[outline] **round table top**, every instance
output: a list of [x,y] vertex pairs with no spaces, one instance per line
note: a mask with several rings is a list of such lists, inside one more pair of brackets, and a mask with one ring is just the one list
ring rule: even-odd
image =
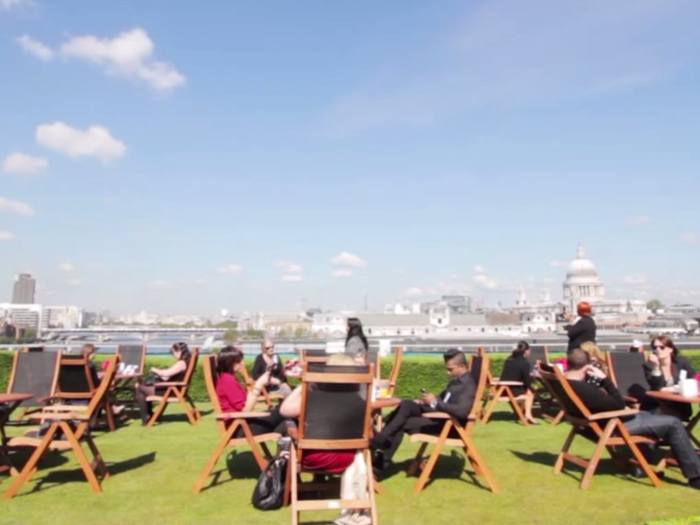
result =
[[700,403],[700,396],[694,397],[685,397],[678,393],[667,391],[647,391],[647,395],[654,398],[664,401],[670,401],[686,403]]
[[35,397],[31,394],[15,393],[0,393],[0,403],[12,403],[26,400]]

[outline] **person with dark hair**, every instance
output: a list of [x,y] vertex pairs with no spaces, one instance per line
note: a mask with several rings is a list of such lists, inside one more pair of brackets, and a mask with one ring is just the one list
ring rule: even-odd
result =
[[596,324],[592,317],[592,310],[591,305],[587,302],[580,302],[577,306],[578,318],[570,317],[570,323],[563,328],[567,331],[569,341],[567,351],[568,353],[575,348],[579,348],[582,343],[587,342],[596,342]]
[[264,337],[262,344],[262,352],[255,359],[251,373],[252,378],[256,380],[268,371],[269,373],[269,383],[266,385],[268,392],[277,392],[285,396],[289,395],[292,391],[291,387],[287,384],[284,368],[284,363],[275,352],[275,347],[274,342],[268,337]]
[[423,417],[423,413],[435,411],[445,412],[465,423],[474,403],[477,385],[469,372],[466,358],[462,350],[450,349],[444,355],[445,368],[450,379],[445,389],[438,395],[431,393],[423,392],[421,401],[402,400],[398,408],[389,415],[381,432],[375,434],[371,442],[371,446],[375,452],[375,467],[381,472],[385,463],[391,459],[401,443],[404,433],[411,434],[416,433],[439,434],[444,426],[444,420],[435,420]]
[[[695,489],[700,489],[700,459],[693,446],[685,428],[679,419],[673,416],[652,414],[641,410],[636,414],[624,419],[623,423],[631,435],[641,435],[664,441],[669,444],[683,474],[689,481],[689,486]],[[565,375],[572,388],[592,414],[626,409],[625,401],[615,385],[602,370],[591,365],[589,355],[581,349],[573,349],[568,356],[568,369]],[[600,388],[585,381],[589,373],[600,380]],[[651,460],[652,451],[650,447],[640,445],[640,451]],[[645,475],[642,469],[636,466],[632,474],[637,478]]]
[[[648,361],[643,365],[647,381],[651,390],[659,391],[667,387],[671,387],[679,383],[681,371],[685,371],[687,378],[694,378],[696,373],[690,361],[682,356],[672,340],[669,336],[663,335],[652,339],[652,352],[649,356]],[[645,396],[642,406],[644,410],[658,412],[662,410],[685,421],[689,420],[692,415],[692,407],[689,403],[675,402],[666,402],[660,407],[658,402],[649,396]]]
[[[256,381],[252,392],[247,392],[237,379],[235,374],[240,372],[241,368],[245,366],[242,353],[237,347],[227,346],[222,349],[217,358],[217,378],[216,391],[222,412],[248,412],[253,410],[262,389],[269,382],[270,372],[266,371]],[[271,409],[268,416],[248,420],[249,427],[254,435],[284,431],[283,419],[277,409]],[[242,437],[243,433],[240,428],[235,437]],[[224,422],[227,427],[231,424],[231,419]]]
[[526,419],[532,424],[540,424],[533,416],[532,411],[534,400],[534,394],[532,390],[531,365],[528,359],[530,352],[530,345],[525,341],[520,341],[510,356],[505,360],[500,379],[502,381],[509,381],[522,382],[524,386],[513,386],[509,387],[515,397],[524,396],[524,406]]
[[[180,342],[172,346],[170,352],[177,361],[167,369],[153,368],[150,369],[150,373],[154,375],[158,381],[164,381],[178,382],[183,380],[191,357],[191,353],[186,343]],[[156,395],[156,387],[152,385],[146,385],[137,383],[135,386],[135,398],[139,407],[143,425],[146,425],[152,414],[152,404],[146,400],[148,396]]]
[[345,346],[345,353],[352,356],[356,355],[358,352],[363,351],[367,352],[369,347],[367,339],[364,334],[361,322],[358,318],[350,317],[347,321],[347,332]]

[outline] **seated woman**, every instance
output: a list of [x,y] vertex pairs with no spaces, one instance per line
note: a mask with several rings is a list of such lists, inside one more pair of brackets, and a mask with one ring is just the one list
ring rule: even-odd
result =
[[285,397],[291,393],[291,387],[287,384],[287,380],[285,374],[284,363],[275,352],[275,346],[271,339],[266,337],[263,341],[262,346],[262,352],[256,358],[251,372],[252,378],[256,381],[267,372],[269,372],[269,381],[265,386],[269,392],[277,392],[281,394]]
[[[685,370],[687,378],[694,378],[696,373],[689,360],[682,356],[670,337],[663,335],[652,340],[652,348],[653,352],[644,366],[645,374],[647,381],[651,390],[658,391],[678,384],[681,371]],[[652,398],[647,396],[642,405],[643,410],[669,414],[677,417],[682,420],[688,420],[692,415],[692,406],[687,403],[668,402],[661,406]]]
[[[606,362],[606,359],[596,344],[589,341],[581,344],[580,348],[588,355],[590,364],[602,371],[607,376],[609,372]],[[590,374],[586,375],[586,382],[600,387],[602,380]]]
[[[240,372],[245,365],[242,352],[233,346],[227,346],[218,354],[217,365],[218,378],[216,388],[217,395],[223,412],[248,412],[253,410],[262,389],[269,382],[270,374],[266,371],[256,380],[253,391],[249,392],[240,384],[235,374]],[[248,420],[248,424],[253,435],[257,435],[274,432],[285,433],[284,422],[277,409],[267,411],[271,415]],[[234,437],[242,437],[244,432],[240,428]],[[231,420],[227,420],[226,426],[230,426]]]
[[[334,474],[344,473],[341,479],[341,498],[346,499],[354,499],[366,497],[367,473],[367,467],[361,454],[351,450],[318,450],[306,452],[302,457],[301,468],[306,471]],[[296,419],[300,416],[302,400],[302,387],[299,386],[284,400],[280,407],[280,412],[283,417],[291,419]],[[366,512],[344,511],[342,516],[334,522],[338,525],[363,525],[371,522]],[[334,354],[328,360],[327,365],[346,366],[354,366],[359,364],[352,356],[345,354]],[[358,391],[357,402],[357,410],[363,410],[366,402],[360,396]],[[322,394],[322,390],[311,390],[311,385],[309,395]]]
[[530,352],[529,344],[525,341],[520,341],[510,357],[505,360],[502,373],[500,379],[502,381],[511,381],[522,382],[524,386],[511,386],[510,389],[515,397],[523,396],[524,400],[525,417],[531,424],[540,424],[533,416],[532,411],[534,400],[534,394],[532,390],[531,367],[528,357]]
[[[191,358],[191,354],[186,343],[182,342],[173,345],[170,352],[177,361],[167,369],[151,368],[150,373],[155,376],[156,382],[177,382],[183,380]],[[156,395],[156,386],[137,383],[135,386],[135,398],[139,407],[143,425],[146,425],[152,414],[152,404],[146,400],[148,396]]]

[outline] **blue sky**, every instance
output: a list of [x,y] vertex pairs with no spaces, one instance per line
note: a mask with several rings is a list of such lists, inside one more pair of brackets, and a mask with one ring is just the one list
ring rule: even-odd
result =
[[700,259],[699,151],[700,121],[700,3],[694,0],[485,1],[289,2],[189,2],[0,0],[0,177],[0,298],[10,298],[13,275],[29,270],[38,278],[40,302],[125,312],[192,313],[295,308],[302,301],[325,308],[361,309],[366,293],[372,309],[394,300],[430,298],[443,293],[466,293],[491,305],[512,303],[516,286],[525,286],[533,297],[544,283],[559,298],[566,265],[582,241],[612,296],[700,302],[696,260]]

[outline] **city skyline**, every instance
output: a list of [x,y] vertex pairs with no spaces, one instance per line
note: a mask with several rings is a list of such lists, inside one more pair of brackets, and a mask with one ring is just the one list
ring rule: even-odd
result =
[[700,257],[700,212],[693,202],[700,185],[696,138],[700,129],[700,96],[694,88],[700,78],[700,37],[694,27],[700,4],[689,0],[588,2],[490,0],[470,4],[449,0],[437,6],[415,1],[381,5],[371,3],[264,6],[230,2],[215,11],[193,5],[125,1],[108,13],[92,2],[73,0],[59,6],[44,0],[16,0],[0,7],[0,60],[11,73],[1,85],[0,210],[0,294],[10,299],[14,275],[28,272],[37,280],[36,301],[42,304],[74,304],[93,310],[212,315],[220,311],[291,310],[302,301],[328,309],[362,310],[367,295],[371,311],[400,300],[431,300],[443,294],[462,293],[490,306],[512,304],[519,285],[535,295],[545,283],[558,300],[566,269],[580,242],[597,266],[610,298],[698,302],[700,291],[694,261]]

